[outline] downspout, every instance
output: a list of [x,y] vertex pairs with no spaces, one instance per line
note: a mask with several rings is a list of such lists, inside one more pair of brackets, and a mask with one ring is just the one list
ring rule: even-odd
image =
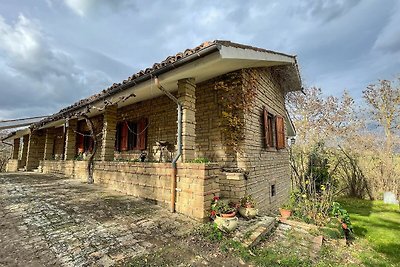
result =
[[171,212],[175,212],[176,191],[177,177],[177,162],[180,157],[182,153],[182,106],[176,97],[162,87],[157,77],[155,79],[155,83],[158,88],[173,101],[177,104],[177,125],[178,129],[177,138],[177,145],[178,147],[177,152],[175,156],[172,161],[172,167],[171,188],[171,206],[170,208]]

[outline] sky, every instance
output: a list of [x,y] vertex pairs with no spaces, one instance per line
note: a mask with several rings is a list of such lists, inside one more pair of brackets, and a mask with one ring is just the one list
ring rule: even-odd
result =
[[319,86],[326,95],[340,95],[346,88],[356,100],[361,98],[362,92],[368,84],[376,83],[378,79],[393,79],[400,74],[400,0],[301,0],[295,1],[275,0],[240,0],[200,1],[192,0],[182,1],[97,0],[1,0],[0,5],[0,120],[52,114],[80,99],[100,91],[115,82],[120,82],[140,70],[149,67],[171,55],[210,40],[221,39],[297,55],[304,86]]

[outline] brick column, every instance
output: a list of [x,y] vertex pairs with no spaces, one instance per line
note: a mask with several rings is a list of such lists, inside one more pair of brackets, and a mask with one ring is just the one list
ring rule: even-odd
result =
[[24,135],[23,137],[22,148],[22,152],[20,166],[17,166],[20,168],[21,166],[21,168],[26,166],[27,153],[28,149],[29,137],[29,135]]
[[76,135],[78,120],[76,119],[70,119],[68,123],[68,127],[66,128],[65,137],[65,149],[64,160],[72,160],[75,158],[76,154]]
[[182,125],[182,144],[183,148],[182,155],[182,161],[185,162],[195,159],[195,141],[196,133],[195,135],[196,123],[195,114],[196,108],[195,106],[196,102],[195,89],[196,87],[194,78],[186,78],[178,81],[178,99],[181,104],[183,108]]
[[26,170],[29,171],[39,167],[40,160],[44,159],[43,158],[45,139],[45,134],[43,131],[37,130],[39,131],[32,131],[30,135],[29,134],[29,139],[27,152],[26,165]]
[[117,105],[111,105],[113,106],[108,106],[105,111],[103,119],[102,138],[100,156],[102,161],[110,161],[114,160],[114,155],[115,139],[117,123]]
[[20,142],[20,138],[15,138],[17,139],[14,139],[13,151],[12,155],[12,159],[18,160],[19,156]]
[[46,131],[45,141],[44,154],[43,159],[45,160],[49,160],[53,159],[54,142],[55,134],[55,128],[48,128]]

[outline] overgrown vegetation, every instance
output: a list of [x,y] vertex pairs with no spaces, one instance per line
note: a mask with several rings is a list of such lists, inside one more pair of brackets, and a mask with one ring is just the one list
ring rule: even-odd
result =
[[[400,197],[400,125],[400,78],[394,81],[381,80],[377,84],[371,85],[363,92],[364,103],[358,108],[349,94],[345,91],[341,97],[324,96],[319,88],[306,88],[305,94],[297,93],[288,95],[288,108],[297,130],[296,144],[292,148],[293,153],[291,159],[296,181],[299,176],[307,177],[311,172],[315,175],[323,177],[331,176],[336,182],[335,186],[337,193],[359,198],[380,199],[384,191],[391,191]],[[327,164],[324,167],[319,158],[323,158]],[[317,153],[317,161],[315,165],[312,159]],[[315,186],[318,192],[319,182],[317,178]],[[320,144],[324,144],[324,149],[317,149]],[[300,186],[299,190],[304,191]]]
[[[244,118],[243,120],[244,112],[249,110],[252,106],[252,104],[256,96],[256,79],[255,74],[250,71],[252,70],[242,70],[242,73],[232,73],[226,74],[227,80],[216,82],[214,86],[214,90],[221,91],[219,101],[222,108],[222,123],[223,128],[225,145],[229,148],[233,148],[234,152],[238,150],[239,144],[244,138]],[[243,86],[241,78],[245,76],[249,76],[246,86]]]

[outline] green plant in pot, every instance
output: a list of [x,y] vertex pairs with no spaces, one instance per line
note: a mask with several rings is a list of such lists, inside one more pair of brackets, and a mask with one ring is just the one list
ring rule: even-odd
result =
[[218,228],[222,231],[227,232],[231,232],[236,229],[238,220],[236,216],[236,207],[235,207],[231,205],[226,201],[220,199],[219,197],[215,196],[213,199],[211,206],[211,217],[214,221]]
[[247,219],[251,219],[255,218],[258,214],[258,209],[256,209],[256,204],[254,200],[251,195],[249,195],[242,197],[240,200],[240,205],[239,210],[238,210],[241,216]]
[[279,209],[280,212],[281,218],[286,219],[287,219],[291,216],[292,210],[292,205],[289,203],[287,203],[280,207]]

